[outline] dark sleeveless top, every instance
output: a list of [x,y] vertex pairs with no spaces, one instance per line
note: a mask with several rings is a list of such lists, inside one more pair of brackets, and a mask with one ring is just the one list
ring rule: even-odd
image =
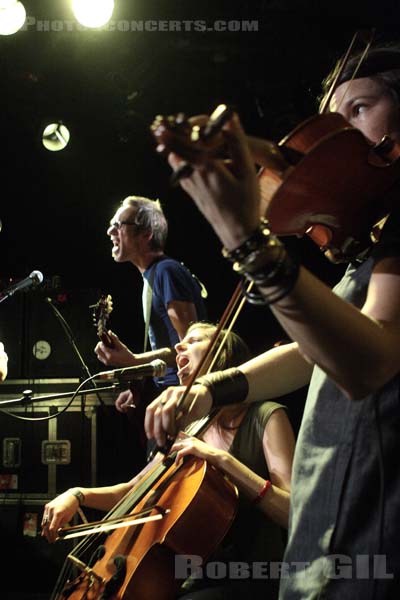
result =
[[[350,401],[327,375],[316,366],[312,377],[296,448],[293,468],[289,538],[285,556],[286,576],[281,580],[280,599],[284,599],[391,600],[399,599],[400,542],[400,437],[399,376],[397,375],[380,390],[358,401]],[[396,211],[387,221],[380,240],[368,259],[361,264],[350,265],[341,281],[333,290],[360,309],[364,303],[374,261],[385,256],[400,256],[400,212]]]
[[[266,563],[268,566],[270,561],[282,561],[284,546],[284,538],[282,529],[272,521],[250,500],[239,493],[239,505],[236,517],[228,533],[220,546],[210,558],[208,562],[228,565],[227,572],[229,574],[229,565],[235,565],[242,561],[245,566],[249,568],[250,577],[234,582],[240,587],[235,587],[227,577],[221,579],[195,580],[188,579],[183,587],[182,592],[186,592],[185,598],[197,598],[196,594],[200,593],[199,598],[208,598],[235,597],[239,594],[251,591],[253,598],[267,598],[274,600],[277,596],[277,581],[269,581],[268,577],[257,579],[251,576],[254,563]],[[274,411],[284,407],[278,403],[266,401],[251,405],[239,426],[229,451],[236,458],[266,480],[270,478],[263,450],[263,436],[267,422]],[[215,586],[225,587],[226,592],[215,593]],[[214,589],[209,596],[204,594],[207,588]],[[273,594],[271,586],[275,586]],[[242,591],[241,583],[245,586]]]

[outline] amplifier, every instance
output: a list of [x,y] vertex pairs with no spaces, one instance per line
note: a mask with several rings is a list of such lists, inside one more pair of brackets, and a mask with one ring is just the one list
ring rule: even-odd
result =
[[131,422],[127,417],[116,410],[114,404],[118,390],[92,392],[71,398],[79,383],[78,379],[6,380],[0,386],[0,491],[9,499],[20,494],[35,494],[52,497],[70,487],[106,485],[128,480],[145,465],[145,449],[139,425]]
[[[66,378],[79,376],[82,372],[82,366],[76,348],[91,372],[95,372],[100,365],[93,351],[98,341],[96,329],[93,325],[93,310],[91,306],[99,300],[101,293],[97,290],[63,290],[56,294],[42,286],[27,293],[17,294],[1,305],[0,318],[0,339],[4,344],[9,359],[8,366],[9,378]],[[70,333],[66,333],[65,326],[55,314],[54,307],[69,327]],[[71,341],[71,335],[74,339],[76,350]],[[46,301],[51,297],[52,303]]]

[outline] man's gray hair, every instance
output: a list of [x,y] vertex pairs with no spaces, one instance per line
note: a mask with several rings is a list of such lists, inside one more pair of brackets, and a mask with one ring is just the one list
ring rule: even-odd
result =
[[133,216],[133,221],[139,230],[152,232],[152,237],[150,243],[152,250],[164,250],[166,243],[168,232],[168,224],[160,203],[159,199],[153,200],[145,197],[137,196],[129,196],[120,203],[125,208],[132,208],[136,210]]

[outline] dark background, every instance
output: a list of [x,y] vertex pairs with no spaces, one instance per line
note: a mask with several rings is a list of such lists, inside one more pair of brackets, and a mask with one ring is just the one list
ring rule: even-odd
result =
[[[0,307],[0,332],[10,352],[10,376],[81,376],[80,365],[50,306],[43,301],[49,295],[69,322],[84,358],[92,370],[98,367],[92,352],[96,339],[89,305],[97,301],[101,291],[112,295],[114,306],[109,325],[135,350],[141,350],[143,335],[141,307],[141,277],[131,265],[115,265],[111,257],[111,246],[105,234],[108,222],[121,199],[132,193],[161,199],[170,227],[167,253],[185,262],[207,286],[210,319],[218,320],[238,281],[220,255],[220,244],[211,228],[182,190],[169,187],[170,168],[157,153],[149,128],[156,114],[209,113],[222,101],[236,106],[247,132],[278,141],[302,120],[315,113],[320,81],[339,56],[344,53],[356,29],[376,28],[375,41],[390,41],[396,37],[400,16],[398,2],[340,2],[331,7],[325,2],[295,1],[195,3],[175,1],[117,2],[113,17],[116,23],[145,20],[204,20],[211,28],[215,19],[257,21],[258,31],[242,32],[105,31],[77,30],[68,1],[25,0],[30,25],[13,36],[0,36],[0,125],[2,152],[0,217],[4,225],[0,238],[2,287],[38,268],[45,275],[45,285],[39,290],[6,300]],[[236,327],[256,353],[264,349],[284,336],[267,309],[245,306]],[[331,284],[342,271],[328,263],[311,241],[291,239],[304,263]],[[66,123],[72,135],[65,151],[49,153],[40,143],[43,125],[56,119]],[[54,333],[53,356],[45,365],[32,358],[31,348],[36,339],[48,339]],[[55,344],[63,358],[57,359]]]
[[[68,0],[23,0],[32,24],[11,37],[0,36],[0,87],[1,180],[0,289],[38,269],[46,278],[41,288],[9,298],[0,305],[0,336],[9,354],[9,381],[22,378],[32,383],[41,378],[83,377],[83,369],[70,341],[46,298],[50,297],[69,326],[83,358],[92,373],[103,369],[92,352],[97,340],[90,306],[98,301],[101,293],[111,294],[114,307],[109,324],[132,349],[140,352],[143,341],[140,275],[131,264],[114,264],[105,229],[120,201],[131,193],[161,199],[170,227],[167,253],[183,262],[207,285],[209,318],[218,321],[238,282],[220,252],[220,242],[189,198],[181,190],[169,186],[170,168],[157,153],[149,128],[156,114],[209,114],[221,101],[236,106],[247,133],[279,141],[304,119],[315,114],[321,79],[346,49],[355,31],[375,29],[375,42],[395,41],[399,34],[400,10],[398,1],[340,1],[331,6],[328,1],[297,0],[195,2],[174,0],[117,0],[113,18],[117,22],[148,20],[201,20],[210,28],[216,19],[257,21],[258,30],[249,32],[149,31],[81,31],[75,26]],[[24,581],[6,587],[5,599],[17,598],[8,589],[28,591],[23,600],[52,587],[66,548],[51,548],[41,539],[22,536],[22,524],[27,509],[24,503],[2,507],[1,526],[11,569],[18,554],[22,563],[32,567]],[[127,447],[126,422],[113,410],[97,420],[99,481],[105,484],[127,477],[121,473],[136,454]],[[285,337],[268,309],[245,305],[235,327],[256,354]],[[285,240],[311,270],[331,286],[339,278],[344,267],[331,265],[309,239]],[[60,120],[68,126],[72,138],[64,151],[51,153],[40,144],[43,125]],[[40,362],[31,355],[34,342],[42,339],[50,341],[53,351],[48,359]],[[295,429],[300,421],[303,396],[286,399]],[[73,452],[79,450],[80,423],[70,429]],[[36,423],[30,436],[20,433],[24,443],[41,441]],[[11,418],[1,414],[3,435],[11,435]],[[32,478],[43,467],[32,453]],[[39,500],[35,512],[40,521],[43,502]],[[53,556],[56,564],[49,574],[49,555]]]

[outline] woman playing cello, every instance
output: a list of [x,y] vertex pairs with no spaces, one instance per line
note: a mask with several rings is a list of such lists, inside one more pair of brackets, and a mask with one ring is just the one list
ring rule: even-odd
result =
[[[294,449],[294,436],[283,406],[275,402],[262,402],[250,406],[228,407],[222,410],[200,439],[186,436],[170,449],[177,452],[177,461],[189,454],[204,458],[227,473],[242,493],[239,498],[240,507],[233,526],[212,560],[225,564],[226,576],[222,577],[212,576],[206,568],[202,569],[203,577],[191,577],[193,569],[184,561],[181,568],[178,559],[177,566],[179,578],[188,577],[180,593],[196,599],[198,594],[203,598],[234,597],[250,589],[254,596],[259,589],[260,598],[264,598],[267,579],[251,575],[252,564],[256,561],[278,561],[282,558],[284,543],[282,532],[287,526],[289,503],[291,462]],[[109,510],[140,481],[147,471],[147,467],[129,482],[101,488],[74,488],[65,492],[46,504],[42,524],[42,534],[51,542],[55,541],[58,529],[72,519],[80,504],[102,510]],[[178,373],[182,386],[187,383],[205,353],[216,328],[211,324],[200,322],[191,325],[184,339],[176,345]],[[239,364],[249,356],[248,350],[240,337],[230,331],[213,368],[221,369]],[[244,577],[229,578],[229,565],[239,564],[237,561],[245,561],[251,571]],[[276,573],[269,584],[271,598],[276,597],[278,575]],[[203,590],[196,592],[197,587]]]

